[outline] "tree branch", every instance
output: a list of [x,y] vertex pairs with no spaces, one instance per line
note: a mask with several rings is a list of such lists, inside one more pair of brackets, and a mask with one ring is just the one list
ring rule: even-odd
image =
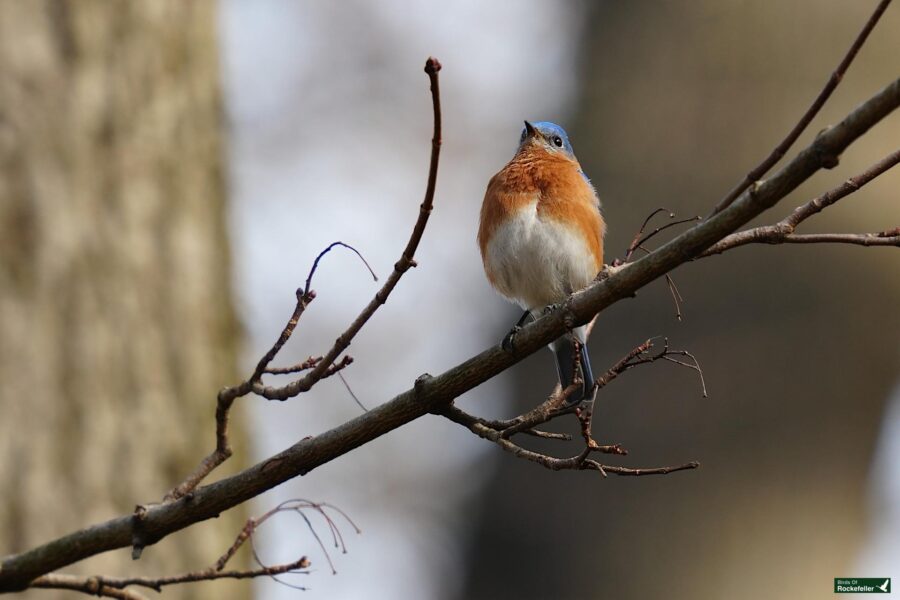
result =
[[900,163],[900,150],[896,150],[863,172],[847,180],[839,186],[797,208],[788,216],[776,224],[757,227],[729,235],[705,251],[701,257],[719,254],[727,250],[752,243],[780,244],[787,243],[841,243],[868,246],[900,246],[900,228],[894,230],[877,233],[859,234],[812,234],[800,235],[793,233],[799,224],[845,197],[857,191],[883,173]]
[[[673,467],[661,467],[649,469],[633,469],[602,464],[587,457],[593,452],[621,455],[627,455],[627,451],[618,444],[608,445],[598,444],[591,435],[591,420],[594,400],[598,391],[631,368],[661,360],[672,362],[699,371],[703,395],[707,397],[702,371],[692,355],[684,351],[669,350],[668,339],[664,339],[663,348],[654,354],[649,351],[655,346],[651,338],[633,349],[595,381],[593,398],[575,405],[564,405],[565,395],[561,394],[558,384],[547,400],[537,407],[522,415],[506,421],[490,421],[470,414],[451,404],[438,412],[448,419],[467,428],[480,437],[494,443],[515,456],[541,465],[552,470],[598,470],[605,478],[607,471],[621,475],[639,475],[662,474],[699,467],[699,463],[693,462]],[[571,437],[539,431],[533,429],[567,414],[575,414],[581,425],[581,435],[586,445],[580,454],[567,458],[559,458],[526,449],[510,439],[515,435],[521,433],[557,439],[571,439]],[[692,363],[672,358],[673,355],[687,357]],[[570,388],[574,390],[578,387],[574,385]]]
[[304,556],[289,563],[269,566],[262,564],[254,548],[253,556],[259,566],[255,569],[241,570],[224,570],[230,560],[248,541],[253,549],[253,536],[259,527],[268,520],[282,513],[297,513],[302,517],[320,546],[334,573],[329,554],[308,517],[304,514],[304,510],[312,510],[324,518],[333,537],[335,545],[345,549],[339,527],[325,509],[329,509],[338,513],[359,533],[359,529],[344,512],[330,504],[313,502],[301,499],[293,499],[281,503],[258,518],[249,519],[231,546],[215,563],[208,568],[178,575],[153,578],[147,577],[135,577],[123,578],[104,576],[79,576],[68,574],[52,574],[41,576],[31,582],[30,587],[43,588],[65,589],[97,596],[140,600],[145,598],[135,591],[124,589],[133,586],[145,587],[161,593],[165,586],[221,579],[247,579],[261,577],[269,577],[285,584],[276,576],[287,574],[308,574],[309,560]]
[[642,475],[665,474],[699,467],[699,463],[691,462],[675,466],[655,468],[629,468],[603,464],[587,457],[593,452],[609,454],[625,454],[618,445],[586,447],[579,455],[566,458],[558,458],[526,449],[511,441],[501,432],[486,426],[477,419],[454,406],[447,406],[440,413],[453,421],[466,427],[479,436],[496,444],[517,457],[533,462],[551,470],[596,470],[604,476],[610,472],[620,475]]
[[817,97],[800,120],[776,148],[739,183],[724,197],[716,204],[710,216],[717,214],[726,208],[748,188],[767,173],[786,153],[799,137],[819,111],[839,84],[858,52],[892,0],[881,0],[845,55]]
[[429,77],[432,97],[434,128],[430,164],[425,196],[420,208],[419,217],[402,255],[394,266],[394,270],[384,285],[343,334],[339,336],[322,361],[305,376],[282,387],[265,386],[257,381],[252,387],[253,393],[271,400],[286,400],[307,391],[325,375],[327,369],[350,344],[355,336],[387,299],[401,278],[408,269],[417,265],[414,259],[415,252],[420,242],[433,207],[442,137],[442,124],[438,74],[441,68],[440,62],[432,57],[426,61],[425,71]]
[[[216,515],[292,478],[301,475],[425,414],[443,411],[452,400],[533,353],[574,326],[586,323],[602,310],[695,257],[778,202],[823,167],[832,166],[847,147],[900,105],[900,78],[852,111],[842,122],[822,132],[815,141],[769,179],[753,185],[724,210],[684,232],[651,253],[616,270],[613,274],[572,295],[561,308],[522,328],[512,352],[495,345],[438,376],[422,375],[413,387],[367,413],[312,438],[301,440],[290,448],[235,475],[197,489],[178,500],[146,507],[138,524],[133,515],[122,516],[67,535],[30,550],[5,558],[0,566],[0,592],[24,589],[35,578],[98,553],[131,545],[138,527],[144,544],[152,544],[171,533]],[[429,211],[440,139],[438,129],[433,144],[429,191],[413,236],[406,249],[415,249]],[[373,311],[367,308],[335,346],[343,349]],[[406,250],[390,279],[392,288],[403,271],[414,263]],[[332,364],[339,353],[331,352],[315,369]],[[436,86],[436,72],[431,73],[433,90]],[[387,299],[383,289],[375,301]],[[436,115],[440,110],[435,100]]]
[[[226,388],[220,391],[217,398],[216,421],[216,447],[185,480],[167,493],[163,501],[178,500],[194,489],[211,472],[232,455],[227,433],[230,409],[236,399],[252,393],[271,400],[285,400],[307,391],[322,379],[331,376],[350,364],[353,358],[345,356],[341,363],[335,363],[339,356],[350,344],[355,336],[387,299],[405,272],[416,265],[414,255],[423,234],[433,206],[441,144],[442,128],[438,72],[442,64],[431,56],[426,62],[424,70],[429,77],[433,108],[434,124],[431,157],[425,195],[416,224],[408,242],[390,277],[344,333],[339,336],[331,348],[324,356],[308,360],[286,369],[268,369],[269,365],[290,337],[306,307],[316,296],[311,287],[311,281],[321,258],[333,248],[340,245],[356,253],[377,281],[377,278],[365,258],[354,248],[342,242],[334,242],[322,251],[314,261],[303,288],[296,291],[297,301],[294,312],[277,341],[258,363],[251,377],[236,386]],[[262,382],[262,375],[267,372],[281,374],[309,371],[306,375],[282,387],[265,386]],[[141,545],[136,537],[135,552],[139,556]]]

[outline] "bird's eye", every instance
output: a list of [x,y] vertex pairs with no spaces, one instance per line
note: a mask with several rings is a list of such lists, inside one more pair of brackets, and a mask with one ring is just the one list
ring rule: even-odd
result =
[[554,136],[552,139],[552,143],[557,147],[561,148],[563,145],[563,141],[561,137],[559,136]]

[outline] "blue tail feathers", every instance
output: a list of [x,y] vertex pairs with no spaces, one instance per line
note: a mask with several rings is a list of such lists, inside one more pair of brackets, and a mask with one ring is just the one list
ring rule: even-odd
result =
[[570,333],[555,340],[551,346],[556,359],[558,375],[562,389],[566,389],[574,383],[576,378],[576,360],[577,360],[580,378],[582,382],[581,387],[568,396],[567,403],[574,404],[592,398],[594,381],[586,345],[582,342],[578,343],[580,350],[576,358],[575,349],[577,339],[574,334]]

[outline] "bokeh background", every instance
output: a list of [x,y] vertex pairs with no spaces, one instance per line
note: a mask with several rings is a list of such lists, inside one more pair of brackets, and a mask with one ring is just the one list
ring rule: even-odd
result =
[[[411,272],[350,348],[356,362],[344,375],[361,401],[371,407],[405,389],[421,372],[439,373],[499,340],[519,314],[486,285],[474,239],[483,187],[513,153],[523,118],[562,123],[603,200],[609,257],[621,256],[644,216],[662,205],[685,217],[704,213],[795,123],[831,72],[876,3],[802,0],[764,4],[740,0],[621,2],[319,2],[272,0],[85,2],[0,0],[0,490],[0,553],[16,551],[158,497],[213,445],[212,411],[215,390],[246,372],[279,332],[316,253],[336,239],[355,245],[381,277],[388,274],[417,215],[427,171],[431,118],[424,59],[441,58],[445,134],[435,211]],[[900,256],[892,249],[814,246],[747,247],[680,268],[674,275],[686,301],[680,323],[661,281],[603,313],[589,348],[597,371],[649,336],[663,335],[701,359],[711,396],[702,399],[695,373],[664,364],[629,373],[603,391],[595,427],[598,437],[630,448],[621,464],[645,466],[700,460],[701,470],[655,478],[602,478],[591,473],[554,473],[515,459],[436,416],[424,418],[258,498],[251,505],[150,547],[138,564],[123,550],[78,565],[84,572],[159,573],[199,567],[213,561],[244,518],[291,497],[330,501],[350,513],[364,533],[344,528],[349,553],[330,552],[336,576],[302,521],[288,519],[262,531],[256,546],[269,563],[308,554],[315,565],[302,593],[271,581],[167,590],[172,597],[345,598],[830,598],[834,576],[900,576]],[[290,403],[241,400],[234,470],[360,413],[340,381],[333,377]],[[286,363],[324,350],[378,288],[353,255],[332,251],[314,281],[318,296],[280,360]],[[799,145],[899,75],[900,11],[891,6],[836,93]],[[542,351],[460,399],[461,406],[487,416],[508,416],[537,404],[555,381],[551,358]],[[900,225],[900,173],[892,171],[807,224],[806,231],[875,231]],[[897,148],[900,118],[896,113],[851,148],[834,171],[820,174],[759,220],[768,223]]]

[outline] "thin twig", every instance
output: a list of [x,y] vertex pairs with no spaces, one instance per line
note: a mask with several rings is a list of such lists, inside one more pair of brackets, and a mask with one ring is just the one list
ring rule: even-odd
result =
[[789,215],[774,225],[760,226],[728,235],[701,254],[700,258],[722,253],[727,250],[752,243],[778,244],[789,243],[839,243],[869,246],[900,246],[900,233],[893,231],[877,233],[849,234],[811,234],[799,235],[794,233],[799,224],[849,195],[857,191],[879,176],[900,163],[900,149],[882,159],[861,173],[848,179],[840,185],[798,207]]
[[79,592],[93,596],[111,598],[122,600],[147,600],[145,596],[135,591],[119,589],[106,585],[97,578],[55,573],[44,575],[31,582],[30,587],[46,589],[61,589]]
[[[235,400],[248,394],[259,381],[268,366],[291,336],[306,308],[315,298],[315,292],[299,289],[295,292],[297,300],[293,313],[276,341],[260,360],[250,378],[236,386],[223,388],[218,394],[215,414],[216,424],[216,446],[184,480],[164,495],[164,502],[180,499],[195,488],[211,472],[230,457],[232,453],[228,436],[228,429],[230,410]],[[141,546],[137,540],[134,546],[134,553],[139,557]]]
[[[703,371],[698,361],[694,355],[687,351],[672,351],[661,357],[664,360],[695,370],[698,374],[701,386],[703,398],[708,398],[708,394],[705,382]],[[691,362],[680,361],[671,357],[672,354],[680,355],[689,358]]]
[[139,586],[161,592],[163,587],[178,584],[221,579],[247,579],[259,577],[270,577],[281,583],[297,587],[277,579],[277,575],[292,574],[308,574],[309,560],[304,556],[290,563],[268,566],[260,560],[254,547],[251,551],[260,568],[241,570],[223,570],[228,562],[248,540],[253,546],[253,535],[260,526],[275,515],[286,512],[294,512],[302,516],[314,537],[318,541],[330,565],[330,556],[312,524],[302,511],[309,509],[322,515],[334,537],[336,546],[340,542],[341,551],[346,551],[339,529],[325,509],[330,508],[342,515],[359,533],[359,530],[344,512],[330,504],[313,502],[302,499],[293,499],[284,502],[257,518],[248,520],[234,542],[222,556],[209,568],[178,575],[153,578],[149,577],[138,577],[120,578],[101,576],[88,577],[56,573],[42,576],[31,582],[30,587],[65,589],[112,598],[139,599],[144,597],[134,591],[125,589],[130,586]]
[[[591,465],[598,470],[601,468],[607,472],[614,473],[621,476],[640,476],[647,475],[668,474],[677,471],[695,469],[699,467],[700,463],[696,461],[692,461],[681,465],[664,467],[648,468],[632,468],[608,465]],[[587,463],[592,463],[596,461],[588,460]]]
[[[635,249],[641,246],[658,234],[667,229],[680,225],[690,223],[694,223],[703,219],[699,216],[695,216],[689,218],[673,221],[662,226],[658,227],[643,237],[632,243],[632,245],[629,249],[629,253],[626,254],[626,260]],[[674,218],[674,212],[669,216]]]
[[[630,262],[635,250],[640,250],[647,254],[652,252],[643,245],[653,237],[666,229],[679,225],[700,221],[702,218],[698,216],[671,222],[657,228],[647,235],[643,235],[645,229],[654,216],[662,212],[667,212],[670,219],[675,218],[675,213],[665,208],[658,208],[648,215],[633,238],[622,260],[617,259],[612,263],[615,268]],[[665,280],[675,307],[675,315],[678,322],[683,320],[681,306],[684,301],[671,275],[666,273]]]
[[265,369],[263,373],[277,375],[292,374],[308,370],[314,367],[322,360],[322,356],[315,357],[311,356],[306,359],[289,367],[278,368],[270,367]]
[[286,400],[307,391],[324,376],[327,364],[332,363],[350,344],[356,335],[388,297],[406,271],[415,266],[414,254],[420,242],[433,207],[441,144],[442,126],[438,74],[442,65],[434,58],[429,58],[424,69],[430,80],[433,109],[434,126],[430,164],[425,196],[420,208],[419,216],[407,244],[388,279],[375,296],[345,331],[338,338],[319,364],[303,377],[281,387],[264,386],[258,382],[253,385],[252,391],[256,394],[271,400]]
[[626,454],[619,445],[598,445],[586,448],[580,454],[566,458],[558,458],[526,449],[503,436],[501,432],[487,427],[452,405],[445,408],[441,413],[449,419],[466,427],[480,437],[496,444],[506,451],[519,458],[533,462],[551,470],[596,470],[603,474],[610,472],[619,475],[629,475],[633,476],[665,474],[682,470],[697,468],[699,463],[693,462],[675,466],[648,468],[629,468],[605,465],[588,458],[591,452],[611,454]]
[[[558,402],[556,389],[542,405],[509,421],[490,421],[470,414],[451,404],[438,413],[467,428],[472,432],[520,458],[534,462],[552,470],[571,469],[589,469],[598,470],[605,476],[607,471],[622,475],[662,474],[697,467],[698,463],[648,469],[631,469],[623,467],[610,467],[595,461],[588,462],[588,456],[593,452],[622,455],[627,455],[627,451],[619,444],[601,445],[594,440],[591,434],[593,401],[598,391],[626,371],[638,365],[664,360],[699,372],[703,396],[708,397],[702,371],[695,357],[690,352],[670,349],[666,338],[662,338],[664,347],[653,354],[654,337],[634,348],[595,381],[593,398],[572,406]],[[585,446],[579,455],[566,458],[559,458],[526,449],[511,440],[518,433],[534,433],[536,426],[549,422],[564,415],[574,413],[578,419]],[[687,357],[691,362],[677,359],[672,356]],[[578,390],[577,381],[571,388]]]
[[344,374],[338,373],[339,378],[355,403],[364,411],[362,412],[368,412],[368,410],[359,399],[353,391],[343,375]]
[[635,250],[638,246],[645,230],[649,223],[657,214],[664,213],[668,213],[669,218],[671,219],[675,217],[675,213],[669,209],[664,207],[659,207],[651,212],[645,219],[640,227],[634,236],[625,253],[625,256],[622,262],[624,263],[628,263]]
[[340,354],[348,347],[355,336],[377,310],[384,303],[405,272],[415,265],[414,255],[423,234],[433,206],[441,143],[441,115],[438,74],[441,68],[440,62],[434,58],[426,60],[425,71],[430,81],[434,118],[431,159],[425,195],[418,218],[406,247],[385,284],[344,333],[339,336],[331,348],[306,375],[282,387],[264,386],[261,380],[262,375],[291,335],[302,313],[316,295],[310,288],[312,278],[321,258],[335,246],[341,245],[355,252],[363,261],[377,281],[374,272],[359,252],[354,248],[342,242],[334,242],[317,256],[307,278],[305,288],[297,291],[297,303],[293,314],[278,340],[259,362],[252,376],[237,386],[224,389],[218,394],[216,416],[216,447],[187,478],[165,495],[164,501],[177,500],[192,490],[213,470],[230,457],[232,453],[227,434],[228,420],[231,407],[236,399],[252,392],[271,400],[285,400],[311,389],[318,381],[333,374],[342,367],[335,369],[334,364]]
[[29,587],[48,588],[60,588],[80,591],[89,594],[118,598],[142,598],[142,596],[133,591],[121,589],[130,586],[140,586],[160,591],[164,586],[203,581],[210,581],[220,579],[246,579],[290,573],[299,574],[308,574],[303,570],[309,567],[310,563],[306,557],[302,558],[290,563],[255,569],[222,571],[205,570],[174,576],[155,578],[136,577],[132,578],[87,577],[64,574],[51,574],[43,576],[33,581]]
[[[681,309],[684,300],[673,278],[670,274],[666,273],[664,276],[667,286],[675,308],[675,314],[676,318],[679,322],[683,320],[683,317]],[[637,248],[648,255],[652,252],[642,245]]]
[[776,148],[756,167],[747,174],[744,179],[716,204],[710,216],[717,214],[734,202],[737,198],[755,182],[765,175],[786,153],[810,123],[842,80],[851,63],[892,0],[881,0],[872,14],[835,70],[829,78],[824,87],[800,120]]
[[364,257],[356,248],[341,241],[337,241],[332,243],[323,250],[319,254],[314,261],[313,265],[308,274],[305,284],[304,290],[307,295],[311,291],[310,286],[320,261],[324,255],[331,251],[334,247],[339,246],[349,249],[356,254],[366,267],[372,276],[374,281],[378,281],[378,278],[374,271]]

